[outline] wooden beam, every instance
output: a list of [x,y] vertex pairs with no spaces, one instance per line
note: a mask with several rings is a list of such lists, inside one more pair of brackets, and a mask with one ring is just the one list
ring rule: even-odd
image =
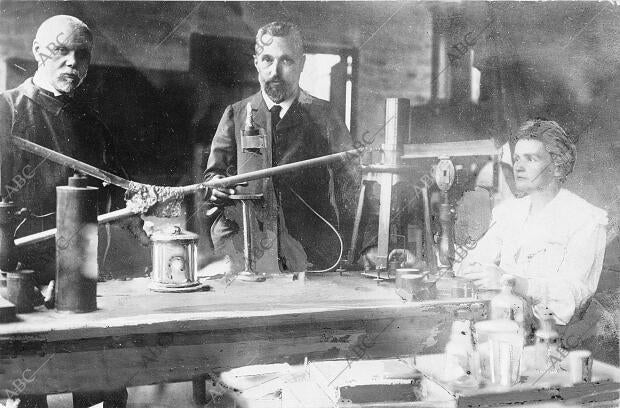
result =
[[443,156],[455,157],[458,156],[492,156],[498,154],[501,148],[496,148],[493,139],[487,139],[483,140],[465,141],[439,143],[417,144],[404,144],[404,155],[400,158],[404,159],[429,158]]

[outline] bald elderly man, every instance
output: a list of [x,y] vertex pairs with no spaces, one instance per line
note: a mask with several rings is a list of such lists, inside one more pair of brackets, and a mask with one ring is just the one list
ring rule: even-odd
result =
[[[9,135],[17,136],[127,178],[126,173],[116,161],[110,132],[88,105],[75,96],[77,89],[87,76],[93,45],[92,35],[87,25],[75,17],[60,15],[50,18],[40,25],[32,46],[32,52],[38,64],[37,72],[16,88],[2,93],[0,97],[0,139],[2,146],[1,196],[13,202],[19,207],[26,207],[34,214],[42,217],[27,221],[18,231],[18,237],[40,232],[55,227],[56,187],[67,184],[67,179],[74,173],[71,169],[26,152],[11,148],[7,141]],[[26,248],[18,255],[24,268],[36,270],[38,284],[45,284],[55,277],[55,248],[52,240]],[[100,192],[99,213],[110,211],[112,198],[116,208],[124,207],[123,190],[109,186]],[[102,187],[98,180],[90,179],[89,185]]]
[[602,268],[606,239],[607,213],[562,187],[562,183],[572,171],[575,160],[575,146],[557,122],[537,119],[526,122],[517,134],[513,160],[515,185],[522,198],[510,199],[503,202],[493,210],[493,220],[490,229],[461,263],[459,274],[472,280],[479,288],[493,289],[498,287],[500,278],[503,274],[510,274],[516,277],[516,292],[525,298],[533,305],[547,306],[553,313],[557,324],[566,325],[577,311],[583,307],[596,290]]
[[[12,149],[7,140],[9,135],[18,136],[103,169],[125,176],[126,174],[114,159],[111,134],[89,107],[75,98],[75,92],[87,75],[93,48],[93,37],[86,24],[73,16],[60,15],[49,18],[40,25],[32,46],[32,52],[38,64],[37,72],[16,88],[0,93],[0,139],[2,150],[2,198],[27,208],[41,217],[28,221],[20,228],[18,237],[55,227],[56,186],[66,184],[72,170],[29,153]],[[45,283],[55,276],[55,248],[53,240],[28,247],[18,256],[24,268],[35,269],[39,283]],[[104,407],[125,407],[128,393],[123,389],[118,391],[74,394],[74,407],[87,407],[104,400]],[[22,396],[20,407],[47,407],[46,396]],[[100,195],[100,213],[110,209],[111,188],[107,187]],[[101,185],[96,180],[90,180],[89,185]],[[118,195],[122,199],[122,190],[117,189]]]

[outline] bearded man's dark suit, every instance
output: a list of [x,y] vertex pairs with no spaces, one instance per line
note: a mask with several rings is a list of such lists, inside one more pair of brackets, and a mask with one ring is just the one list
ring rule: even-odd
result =
[[[316,268],[326,267],[334,263],[338,255],[339,245],[335,234],[295,196],[291,189],[301,196],[309,205],[344,233],[344,238],[348,237],[355,203],[355,190],[358,185],[357,167],[352,159],[342,163],[306,169],[264,180],[265,192],[274,190],[275,194],[265,194],[264,204],[268,212],[281,205],[280,220],[284,219],[284,225],[280,226],[280,255],[284,258],[287,271],[305,270],[305,261],[299,252],[299,242],[307,255],[308,260]],[[261,92],[227,107],[220,122],[213,140],[205,174],[206,181],[217,175],[227,176],[236,174],[237,158],[237,149],[240,144],[241,130],[245,126],[247,104],[251,103],[255,125],[265,130],[267,137],[266,162],[276,166],[352,149],[352,139],[344,123],[334,111],[329,103],[302,92],[276,126],[275,147],[271,155],[273,139],[270,113]],[[233,237],[236,251],[241,251],[242,245],[239,222],[230,223],[231,212],[228,206],[226,210],[213,224],[211,234],[216,252],[223,250],[225,242]]]

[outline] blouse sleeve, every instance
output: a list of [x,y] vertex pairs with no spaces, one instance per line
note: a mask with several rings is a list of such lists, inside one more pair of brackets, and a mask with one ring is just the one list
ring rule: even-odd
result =
[[606,241],[606,220],[600,220],[589,222],[577,229],[569,239],[557,272],[548,277],[534,277],[528,278],[528,288],[527,295],[536,303],[546,302],[548,307],[555,313],[557,324],[567,324],[577,309],[583,305],[596,291],[602,268]]

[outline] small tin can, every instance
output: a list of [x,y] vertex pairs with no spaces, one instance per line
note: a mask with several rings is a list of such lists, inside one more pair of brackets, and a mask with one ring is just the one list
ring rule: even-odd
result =
[[6,299],[8,300],[16,306],[17,313],[29,313],[34,311],[35,295],[34,287],[35,289],[34,271],[30,270],[20,270],[12,272],[7,272],[6,277]]
[[412,301],[418,301],[427,300],[433,298],[432,287],[432,282],[428,281],[426,272],[422,272],[418,269],[412,268],[400,268],[396,270],[396,278],[395,282],[396,292],[403,300]]
[[158,231],[152,235],[153,247],[152,253],[153,257],[153,270],[151,276],[152,281],[150,287],[151,290],[161,292],[183,292],[199,290],[201,285],[196,279],[197,257],[197,243],[199,238],[197,234],[183,230],[178,226],[174,226],[164,231]]

